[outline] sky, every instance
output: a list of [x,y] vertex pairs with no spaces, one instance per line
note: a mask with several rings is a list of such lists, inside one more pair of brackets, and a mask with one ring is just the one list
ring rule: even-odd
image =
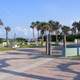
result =
[[[4,26],[0,28],[0,37],[4,37],[5,39],[5,32],[4,27],[6,26],[10,26],[11,28],[11,32],[9,32],[9,38],[13,38],[14,37],[14,33],[16,33],[16,37],[31,38],[32,38],[32,29],[30,29],[30,26],[31,22],[38,21],[48,21],[50,20],[59,21],[61,24],[66,25],[71,27],[72,22],[77,21],[79,21],[80,19],[80,0],[0,0],[0,19],[3,21],[4,25]],[[37,32],[35,29],[35,36],[37,36]]]

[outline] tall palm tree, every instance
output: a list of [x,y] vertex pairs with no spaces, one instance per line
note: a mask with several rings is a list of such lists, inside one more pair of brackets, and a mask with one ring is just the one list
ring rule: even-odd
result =
[[66,36],[70,30],[70,27],[66,26],[62,26],[61,30],[62,28],[62,32],[64,36],[64,40],[66,43]]
[[61,24],[60,23],[56,21],[55,23],[55,27],[56,39],[57,44],[58,42],[58,36],[60,32],[59,31],[59,30],[61,26]]
[[3,23],[1,19],[0,20],[0,25],[3,26]]
[[61,24],[57,21],[50,20],[49,23],[50,27],[50,31],[51,31],[55,32],[56,36],[56,42],[58,42],[58,38],[57,40],[58,36],[59,29],[61,26]]
[[8,26],[6,28],[5,26],[6,36],[7,48],[8,46],[8,32],[12,31],[10,30],[12,29]]
[[72,26],[76,28],[76,31],[77,29],[76,34],[77,32],[77,30],[79,35],[80,31],[80,21],[78,22],[73,22]]
[[76,34],[76,28],[74,27],[71,28],[72,35]]
[[35,22],[32,22],[30,27],[33,29],[33,42],[35,39],[34,29],[36,25],[36,23]]
[[70,30],[70,27],[66,26],[62,26],[62,33],[63,31],[64,35],[67,35]]
[[[79,36],[80,32],[80,21],[78,22],[73,22],[72,26],[76,28],[76,34],[78,34]],[[77,48],[77,56],[79,56],[79,48]],[[77,40],[77,45],[78,43],[78,38]]]
[[70,27],[66,26],[62,26],[61,30],[62,28],[62,32],[64,36],[63,42],[64,48],[64,56],[66,52],[66,36],[70,30]]
[[41,43],[42,47],[43,45],[44,38],[44,34],[48,29],[48,23],[44,22],[40,22],[39,26],[38,26],[40,29],[42,38]]
[[74,27],[77,35],[77,31],[78,29],[79,23],[75,21],[75,22],[72,23],[73,29]]
[[36,21],[36,27],[38,34],[37,41],[39,37],[39,33],[41,28],[40,25],[39,27],[40,23],[39,21]]

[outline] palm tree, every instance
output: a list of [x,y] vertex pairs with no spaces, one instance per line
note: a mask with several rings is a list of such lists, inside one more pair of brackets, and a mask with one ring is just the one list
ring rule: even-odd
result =
[[74,27],[71,28],[72,35],[76,34],[76,28]]
[[77,35],[77,31],[79,27],[79,23],[75,21],[75,23],[74,21],[72,25],[75,30],[75,31]]
[[5,26],[6,36],[7,48],[8,46],[8,32],[12,31],[10,30],[12,29],[8,26],[6,28]]
[[[72,26],[76,28],[76,34],[78,34],[79,36],[80,32],[80,21],[78,22],[73,22]],[[77,48],[77,56],[79,56],[79,48]],[[78,43],[78,38],[77,40],[77,45]]]
[[3,23],[1,19],[0,20],[0,25],[3,26]]
[[33,42],[35,40],[34,29],[36,25],[36,23],[34,22],[32,22],[30,27],[33,29]]
[[39,32],[41,28],[39,25],[40,25],[40,22],[38,21],[36,21],[36,27],[38,34],[37,41],[39,37]]
[[59,29],[61,26],[61,24],[59,22],[50,20],[49,23],[50,27],[50,31],[55,32],[56,36],[56,42],[58,42],[58,35]]
[[64,46],[64,53],[66,53],[66,36],[70,30],[70,27],[66,26],[62,26],[61,30],[62,28],[62,32],[64,36],[63,44]]
[[55,23],[55,27],[56,39],[56,43],[58,43],[58,36],[60,32],[59,31],[59,30],[61,26],[61,24],[60,23],[56,21]]
[[[78,22],[74,21],[76,22],[73,22],[72,26],[76,29],[76,34],[80,34],[80,21]],[[77,33],[77,31],[78,31],[78,32]]]
[[64,35],[67,35],[70,30],[70,27],[66,26],[62,26],[62,33],[63,31]]
[[62,26],[62,32],[64,36],[64,40],[66,43],[66,36],[70,30],[70,27],[66,26]]
[[39,22],[41,23],[37,26],[40,28],[42,40],[41,41],[41,45],[43,46],[44,37],[44,33],[47,31],[49,26],[47,22]]

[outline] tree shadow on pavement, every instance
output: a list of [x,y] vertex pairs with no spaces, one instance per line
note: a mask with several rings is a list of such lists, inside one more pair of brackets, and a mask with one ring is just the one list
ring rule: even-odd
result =
[[43,54],[47,52],[41,48],[36,48],[38,49],[34,48],[28,48],[30,49],[25,48],[27,49],[17,49],[17,51],[21,51],[33,53],[43,53]]
[[6,62],[8,61],[17,59],[21,59],[19,58],[8,58],[4,59],[1,59],[0,62],[0,73],[3,72],[1,73],[5,73],[16,76],[24,77],[28,78],[26,77],[30,78],[42,80],[60,80],[62,79],[58,79],[44,76],[32,74],[29,73],[19,72],[13,70],[9,70],[9,68],[7,71],[7,67],[12,66],[8,63]]
[[65,72],[73,73],[77,75],[77,76],[74,77],[73,75],[74,79],[72,80],[80,80],[80,72],[74,70],[69,68],[71,66],[76,65],[80,65],[80,62],[69,62],[67,63],[58,65],[57,68],[62,71]]
[[44,54],[41,54],[29,53],[17,52],[7,52],[7,54],[12,55],[24,55],[29,57],[27,57],[25,58],[32,59],[36,59],[44,57]]
[[42,76],[41,76],[33,74],[26,73],[13,71],[4,69],[1,69],[0,72],[2,72],[14,75],[17,76],[24,77],[28,78],[26,77],[30,78],[42,80],[62,80],[60,79],[53,78]]
[[7,61],[20,59],[27,59],[25,58],[6,58],[4,59],[0,59],[0,70],[5,67],[6,67],[10,66],[11,65],[6,62]]
[[32,59],[45,58],[59,58],[61,56],[55,56],[43,54],[38,53],[34,53],[28,52],[29,53],[19,52],[7,52],[6,56],[7,54],[12,55],[23,55],[28,56],[28,59]]

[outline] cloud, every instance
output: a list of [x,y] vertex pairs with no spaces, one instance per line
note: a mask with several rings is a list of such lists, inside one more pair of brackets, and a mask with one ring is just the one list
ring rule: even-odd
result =
[[19,37],[32,38],[32,29],[28,27],[16,27],[15,30],[16,35]]

